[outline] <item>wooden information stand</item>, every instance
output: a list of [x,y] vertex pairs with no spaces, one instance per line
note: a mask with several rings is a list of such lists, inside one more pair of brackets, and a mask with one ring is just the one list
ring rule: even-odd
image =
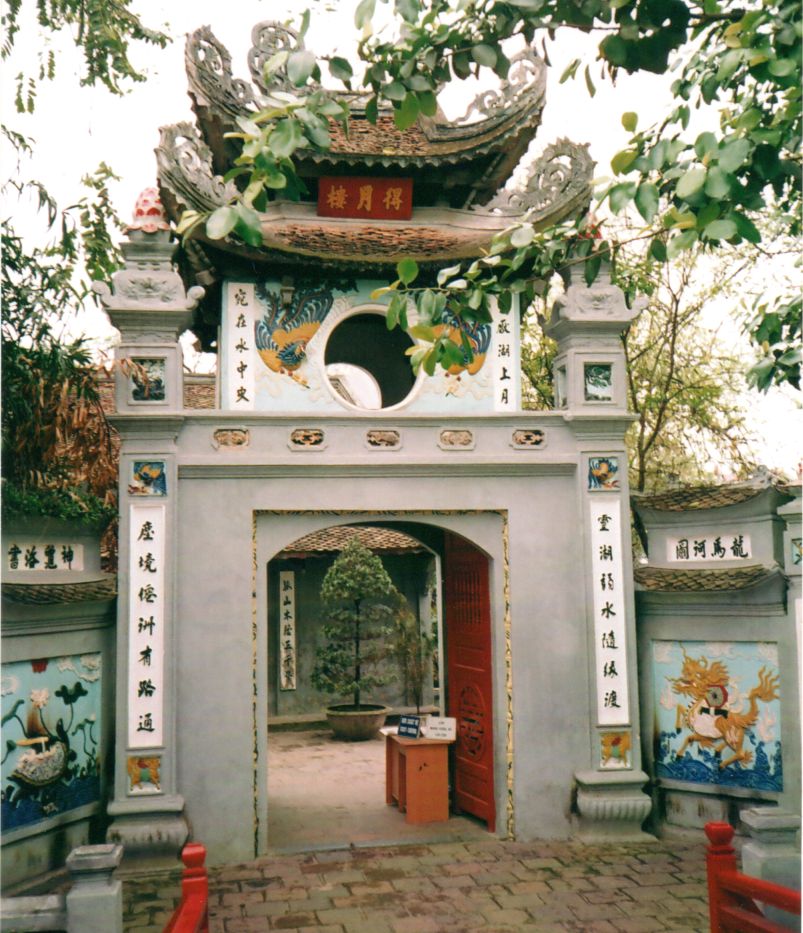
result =
[[445,740],[421,738],[415,739],[388,734],[386,738],[386,801],[388,805],[396,803],[408,823],[424,823],[446,821],[449,817],[448,772],[448,746],[453,742]]

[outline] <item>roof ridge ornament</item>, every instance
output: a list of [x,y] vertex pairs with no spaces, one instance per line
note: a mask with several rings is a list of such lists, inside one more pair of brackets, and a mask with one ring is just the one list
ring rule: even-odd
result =
[[564,137],[548,146],[531,165],[524,188],[502,189],[487,204],[471,208],[485,213],[496,212],[504,215],[523,216],[532,223],[555,223],[587,208],[592,192],[591,182],[595,165],[589,153],[589,143],[577,144]]
[[[254,26],[251,33],[252,47],[248,53],[247,59],[253,82],[266,96],[278,90],[293,94],[299,90],[287,76],[286,65],[276,69],[271,75],[269,83],[265,77],[265,65],[279,52],[291,53],[305,50],[305,44],[299,33],[295,30],[276,21],[261,21]],[[308,82],[307,88],[317,88],[321,86],[316,82]]]
[[511,65],[507,77],[498,88],[490,89],[479,94],[471,101],[463,115],[454,121],[454,125],[466,125],[474,114],[482,118],[510,117],[512,110],[517,110],[524,105],[530,105],[534,98],[543,97],[546,87],[546,64],[532,47],[528,47],[511,58]]
[[223,44],[216,38],[209,26],[203,26],[188,35],[185,50],[185,64],[190,86],[190,93],[196,106],[219,109],[234,120],[246,110],[256,108],[255,94],[252,87],[248,82],[233,77],[230,54]]
[[176,124],[160,127],[160,144],[156,147],[157,171],[160,186],[168,191],[182,208],[196,210],[211,210],[228,203],[238,194],[233,181],[226,182],[213,172],[211,150],[202,139],[198,130],[192,123],[185,121]]

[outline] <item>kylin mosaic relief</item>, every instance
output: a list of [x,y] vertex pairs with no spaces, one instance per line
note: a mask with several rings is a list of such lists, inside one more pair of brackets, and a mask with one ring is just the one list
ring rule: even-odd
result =
[[655,760],[657,777],[681,781],[766,791],[782,791],[783,785],[780,715],[780,687],[777,647],[774,643],[752,642],[715,643],[660,641],[653,644],[653,670],[655,690]]

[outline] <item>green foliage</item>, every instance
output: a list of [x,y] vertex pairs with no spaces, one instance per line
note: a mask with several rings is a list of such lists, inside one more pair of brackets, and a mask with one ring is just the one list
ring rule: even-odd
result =
[[116,509],[106,504],[97,496],[83,490],[21,487],[8,479],[4,479],[2,487],[2,515],[4,520],[14,517],[33,516],[48,517],[70,522],[75,522],[100,531],[116,518]]
[[[623,114],[621,124],[632,137],[611,163],[618,178],[598,192],[599,209],[605,202],[614,214],[636,209],[646,225],[640,236],[651,240],[651,257],[662,263],[700,246],[708,250],[762,240],[755,218],[776,207],[785,219],[787,235],[799,235],[801,211],[801,92],[798,77],[801,46],[801,7],[797,0],[776,0],[745,5],[732,0],[586,0],[579,4],[556,0],[509,0],[505,3],[478,3],[462,0],[396,0],[395,11],[400,21],[397,36],[372,35],[375,0],[360,0],[354,22],[363,35],[358,51],[366,66],[362,84],[371,93],[365,116],[375,122],[380,101],[391,104],[397,126],[403,129],[435,111],[437,94],[445,83],[489,72],[504,78],[510,65],[501,43],[517,35],[540,46],[548,62],[547,42],[559,30],[597,31],[603,74],[613,80],[619,71],[673,73],[674,108],[658,122],[641,121],[634,111]],[[436,292],[453,314],[467,321],[485,320],[491,297],[509,307],[510,293],[520,294],[526,311],[542,284],[568,264],[581,261],[591,281],[609,247],[603,242],[588,243],[587,221],[537,232],[523,224],[498,237],[485,260],[454,268]],[[299,184],[291,165],[296,151],[307,146],[328,147],[324,132],[312,133],[286,101],[261,114],[244,135],[240,165],[251,174],[244,198],[259,211],[270,195],[271,183],[283,175],[296,197]],[[799,379],[800,302],[781,298],[775,307],[760,302],[750,333],[763,352],[750,380],[758,388]],[[411,351],[413,366],[432,372],[438,366],[448,367],[459,348],[446,339]],[[393,325],[405,327],[408,298],[421,307],[408,260],[400,265],[396,288],[404,298],[391,303]],[[276,61],[300,89],[320,71],[309,52]],[[298,106],[317,117],[347,117],[321,90],[300,98]],[[712,105],[720,115],[718,131],[686,136],[693,109]],[[330,60],[330,73],[348,84],[353,73],[341,58]],[[575,59],[560,80],[573,79],[582,65]],[[588,93],[596,92],[588,65],[583,72]],[[243,221],[251,239],[257,245],[258,228]],[[186,230],[205,219],[196,215],[187,220]]]
[[392,582],[379,557],[363,546],[355,535],[332,563],[324,578],[320,595],[329,621],[322,629],[326,640],[318,649],[311,679],[317,689],[340,696],[352,695],[355,710],[360,708],[362,692],[384,685],[388,678],[376,672],[376,667],[386,654],[383,635],[404,600]]
[[[37,41],[28,42],[28,48],[38,47],[38,66],[35,77],[21,73],[16,76],[16,107],[19,112],[31,112],[35,109],[36,81],[55,79],[56,73],[56,55],[51,45],[54,36],[64,32],[69,33],[75,46],[81,50],[84,61],[84,70],[80,80],[82,85],[93,86],[100,83],[117,95],[123,93],[122,84],[127,81],[142,82],[146,77],[135,69],[129,58],[130,42],[141,41],[164,48],[170,40],[166,34],[146,27],[132,10],[130,0],[60,0],[53,2],[37,1],[36,17],[39,33]],[[5,60],[11,54],[24,23],[25,11],[21,0],[8,0],[0,17],[0,25],[4,31],[4,40],[0,52],[0,57]]]
[[110,237],[118,221],[110,205],[106,181],[115,176],[103,164],[94,175],[83,180],[93,194],[82,197],[76,205],[62,212],[40,183],[9,182],[18,191],[35,190],[52,238],[45,246],[29,247],[15,231],[10,218],[5,218],[2,231],[2,290],[5,304],[2,322],[2,469],[4,478],[22,489],[78,487],[110,501],[117,483],[111,433],[101,406],[97,374],[87,342],[82,338],[66,339],[56,326],[92,292],[83,272],[106,280],[116,267],[117,252]]
[[[632,302],[638,295],[648,298],[647,308],[622,336],[627,363],[628,406],[637,419],[626,434],[631,488],[640,491],[658,491],[677,481],[688,483],[711,482],[710,465],[717,462],[728,475],[747,473],[752,465],[747,456],[749,437],[745,422],[745,408],[734,389],[743,381],[744,359],[721,348],[716,333],[705,323],[704,309],[713,301],[731,299],[737,284],[742,285],[755,261],[737,250],[713,263],[700,246],[668,264],[658,263],[650,256],[649,243],[642,241],[617,250],[614,280]],[[522,369],[527,381],[523,389],[526,407],[553,408],[551,373],[556,346],[540,334],[528,329],[522,341]],[[705,262],[705,275],[699,275],[698,265]]]

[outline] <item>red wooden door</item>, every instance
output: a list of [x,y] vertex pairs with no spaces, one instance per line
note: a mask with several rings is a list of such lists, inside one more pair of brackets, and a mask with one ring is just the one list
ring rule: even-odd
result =
[[464,539],[447,533],[445,537],[444,573],[444,602],[446,634],[448,715],[457,719],[457,738],[454,755],[454,784],[456,808],[485,820],[491,833],[495,828],[493,761],[491,642],[489,577],[488,559]]

